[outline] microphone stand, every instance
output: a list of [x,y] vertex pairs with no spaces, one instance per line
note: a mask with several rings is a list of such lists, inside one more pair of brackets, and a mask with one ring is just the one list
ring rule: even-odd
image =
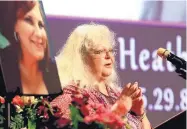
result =
[[175,72],[178,73],[179,76],[186,80],[186,76],[187,72],[186,74],[187,71],[185,69],[181,68],[176,68]]

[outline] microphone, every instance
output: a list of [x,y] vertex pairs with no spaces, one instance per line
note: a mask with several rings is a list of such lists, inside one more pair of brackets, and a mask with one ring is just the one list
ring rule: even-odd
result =
[[181,69],[181,68],[185,70],[186,70],[186,61],[183,59],[175,55],[169,51],[163,48],[159,48],[157,51],[157,55],[161,57],[162,58],[166,59],[172,63],[177,69]]
[[186,67],[186,61],[183,59],[175,55],[169,51],[163,48],[159,48],[157,51],[157,55],[161,57],[162,58],[166,59],[172,63],[176,68],[175,73],[176,71],[179,75],[180,76],[185,79],[186,79],[186,72],[187,74]]

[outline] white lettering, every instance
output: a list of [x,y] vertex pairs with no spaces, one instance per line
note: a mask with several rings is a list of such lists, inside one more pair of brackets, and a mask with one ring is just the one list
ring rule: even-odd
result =
[[126,50],[125,43],[125,39],[123,37],[119,37],[118,39],[120,46],[119,44],[120,50],[120,68],[122,69],[126,69],[126,56],[130,56],[130,65],[132,69],[133,70],[137,70],[138,68],[138,67],[135,61],[135,40],[134,38],[130,38],[130,43],[129,41],[130,45],[130,50]]
[[[125,38],[121,37],[118,37],[117,39],[119,43],[119,48],[120,68],[122,70],[127,69],[127,64],[126,57],[129,56],[130,58],[130,68],[135,71],[139,69],[139,68],[143,71],[147,71],[151,69],[156,72],[163,72],[166,70],[170,71],[168,72],[172,72],[176,69],[175,68],[170,62],[158,57],[157,52],[157,50],[155,50],[152,52],[151,52],[147,49],[142,49],[137,55],[135,50],[136,46],[136,41],[134,37],[131,37],[129,41],[130,42],[126,42]],[[187,59],[187,53],[186,51],[182,51],[182,37],[179,35],[177,35],[176,38],[176,54],[177,56],[185,59],[186,61]],[[173,47],[174,49],[174,43],[173,45],[171,41],[167,41],[166,44],[166,49],[170,51],[174,54],[174,53],[172,50]],[[127,50],[126,45],[126,43],[129,43],[129,50]],[[138,57],[138,63],[140,64],[136,64],[136,57]],[[166,64],[164,64],[164,61],[166,61]],[[150,60],[151,58],[152,60],[152,61]],[[164,66],[165,65],[167,66]]]
[[143,71],[145,71],[149,70],[150,66],[151,65],[147,63],[146,65],[145,62],[146,61],[150,58],[150,53],[147,49],[143,49],[140,53],[139,57],[139,61],[140,67]]

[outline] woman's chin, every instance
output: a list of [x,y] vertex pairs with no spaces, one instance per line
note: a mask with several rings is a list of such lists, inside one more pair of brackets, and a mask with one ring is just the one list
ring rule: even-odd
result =
[[38,54],[34,56],[36,60],[40,61],[40,60],[44,59],[44,55],[42,54]]
[[112,73],[112,71],[105,71],[107,72],[103,72],[102,75],[102,76],[106,78],[110,76]]

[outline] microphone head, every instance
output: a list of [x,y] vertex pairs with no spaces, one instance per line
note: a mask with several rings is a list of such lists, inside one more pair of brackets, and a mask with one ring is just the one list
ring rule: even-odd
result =
[[161,57],[161,58],[165,58],[166,59],[170,53],[169,51],[163,48],[159,48],[157,51],[157,55]]

